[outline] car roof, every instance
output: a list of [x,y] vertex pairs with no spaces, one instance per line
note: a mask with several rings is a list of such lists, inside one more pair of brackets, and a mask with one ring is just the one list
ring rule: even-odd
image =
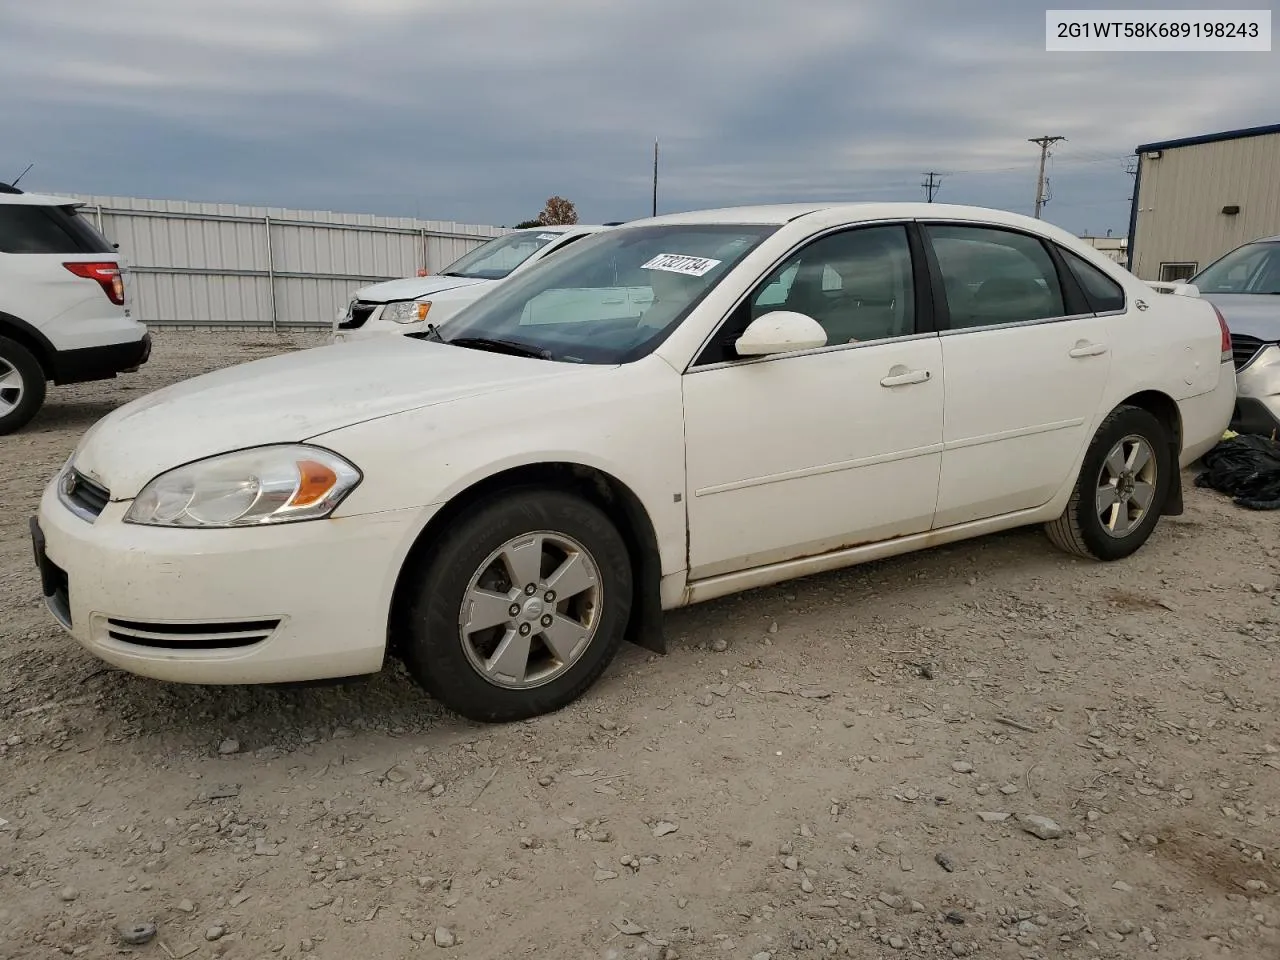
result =
[[781,225],[815,213],[840,213],[850,221],[903,218],[918,219],[970,219],[1012,226],[1038,225],[1041,230],[1052,229],[1048,222],[998,209],[974,206],[918,202],[873,202],[851,203],[832,202],[828,203],[798,203],[743,206],[681,212],[630,222],[626,226],[674,224],[736,224]]
[[0,190],[0,204],[54,206],[64,206],[68,205],[83,206],[83,202],[74,198],[23,192],[11,192]]

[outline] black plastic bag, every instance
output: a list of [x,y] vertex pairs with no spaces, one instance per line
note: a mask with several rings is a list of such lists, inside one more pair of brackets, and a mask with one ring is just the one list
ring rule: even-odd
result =
[[1207,487],[1230,496],[1237,505],[1256,510],[1280,510],[1280,442],[1264,436],[1242,434],[1220,442],[1202,458],[1207,470],[1197,476],[1195,483],[1197,487]]

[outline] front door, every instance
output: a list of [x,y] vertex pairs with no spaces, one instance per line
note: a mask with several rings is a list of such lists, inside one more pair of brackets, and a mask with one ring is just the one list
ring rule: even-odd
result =
[[[814,240],[764,278],[684,376],[690,578],[695,580],[861,544],[929,530],[937,494],[943,432],[942,348],[938,339],[921,320],[910,249],[904,225],[886,225],[842,230]],[[802,312],[820,322],[828,334],[826,348],[755,359],[738,359],[729,345],[754,317],[778,309]]]
[[924,229],[946,291],[948,320],[941,334],[946,408],[940,487],[934,526],[939,528],[1037,507],[1049,502],[1067,480],[1086,442],[1105,389],[1110,367],[1110,318],[1085,311],[1042,241],[1015,231],[958,224],[933,224]]

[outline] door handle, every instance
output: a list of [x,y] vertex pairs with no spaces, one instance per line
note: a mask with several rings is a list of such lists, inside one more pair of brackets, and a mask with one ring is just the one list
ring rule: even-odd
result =
[[1074,348],[1069,351],[1069,356],[1073,358],[1082,358],[1101,355],[1107,352],[1107,348],[1106,344],[1100,343],[1092,343],[1084,341],[1078,341]]
[[889,388],[904,385],[923,383],[931,379],[931,372],[927,370],[908,370],[899,364],[891,369],[889,374],[880,380],[880,385]]

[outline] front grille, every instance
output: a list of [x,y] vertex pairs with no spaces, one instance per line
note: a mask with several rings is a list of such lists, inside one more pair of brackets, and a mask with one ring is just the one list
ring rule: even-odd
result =
[[225,622],[147,622],[109,618],[106,622],[108,637],[118,642],[138,646],[163,649],[198,650],[232,649],[250,646],[266,640],[279,627],[279,619]]
[[379,304],[365,301],[354,301],[351,305],[345,319],[338,324],[339,329],[356,329],[364,325]]
[[89,519],[96,519],[106,507],[110,499],[110,494],[108,490],[73,468],[64,478],[61,492],[65,503],[74,510]]
[[1231,339],[1233,361],[1236,369],[1240,369],[1250,362],[1253,358],[1264,345],[1264,341],[1254,337],[1232,334]]

